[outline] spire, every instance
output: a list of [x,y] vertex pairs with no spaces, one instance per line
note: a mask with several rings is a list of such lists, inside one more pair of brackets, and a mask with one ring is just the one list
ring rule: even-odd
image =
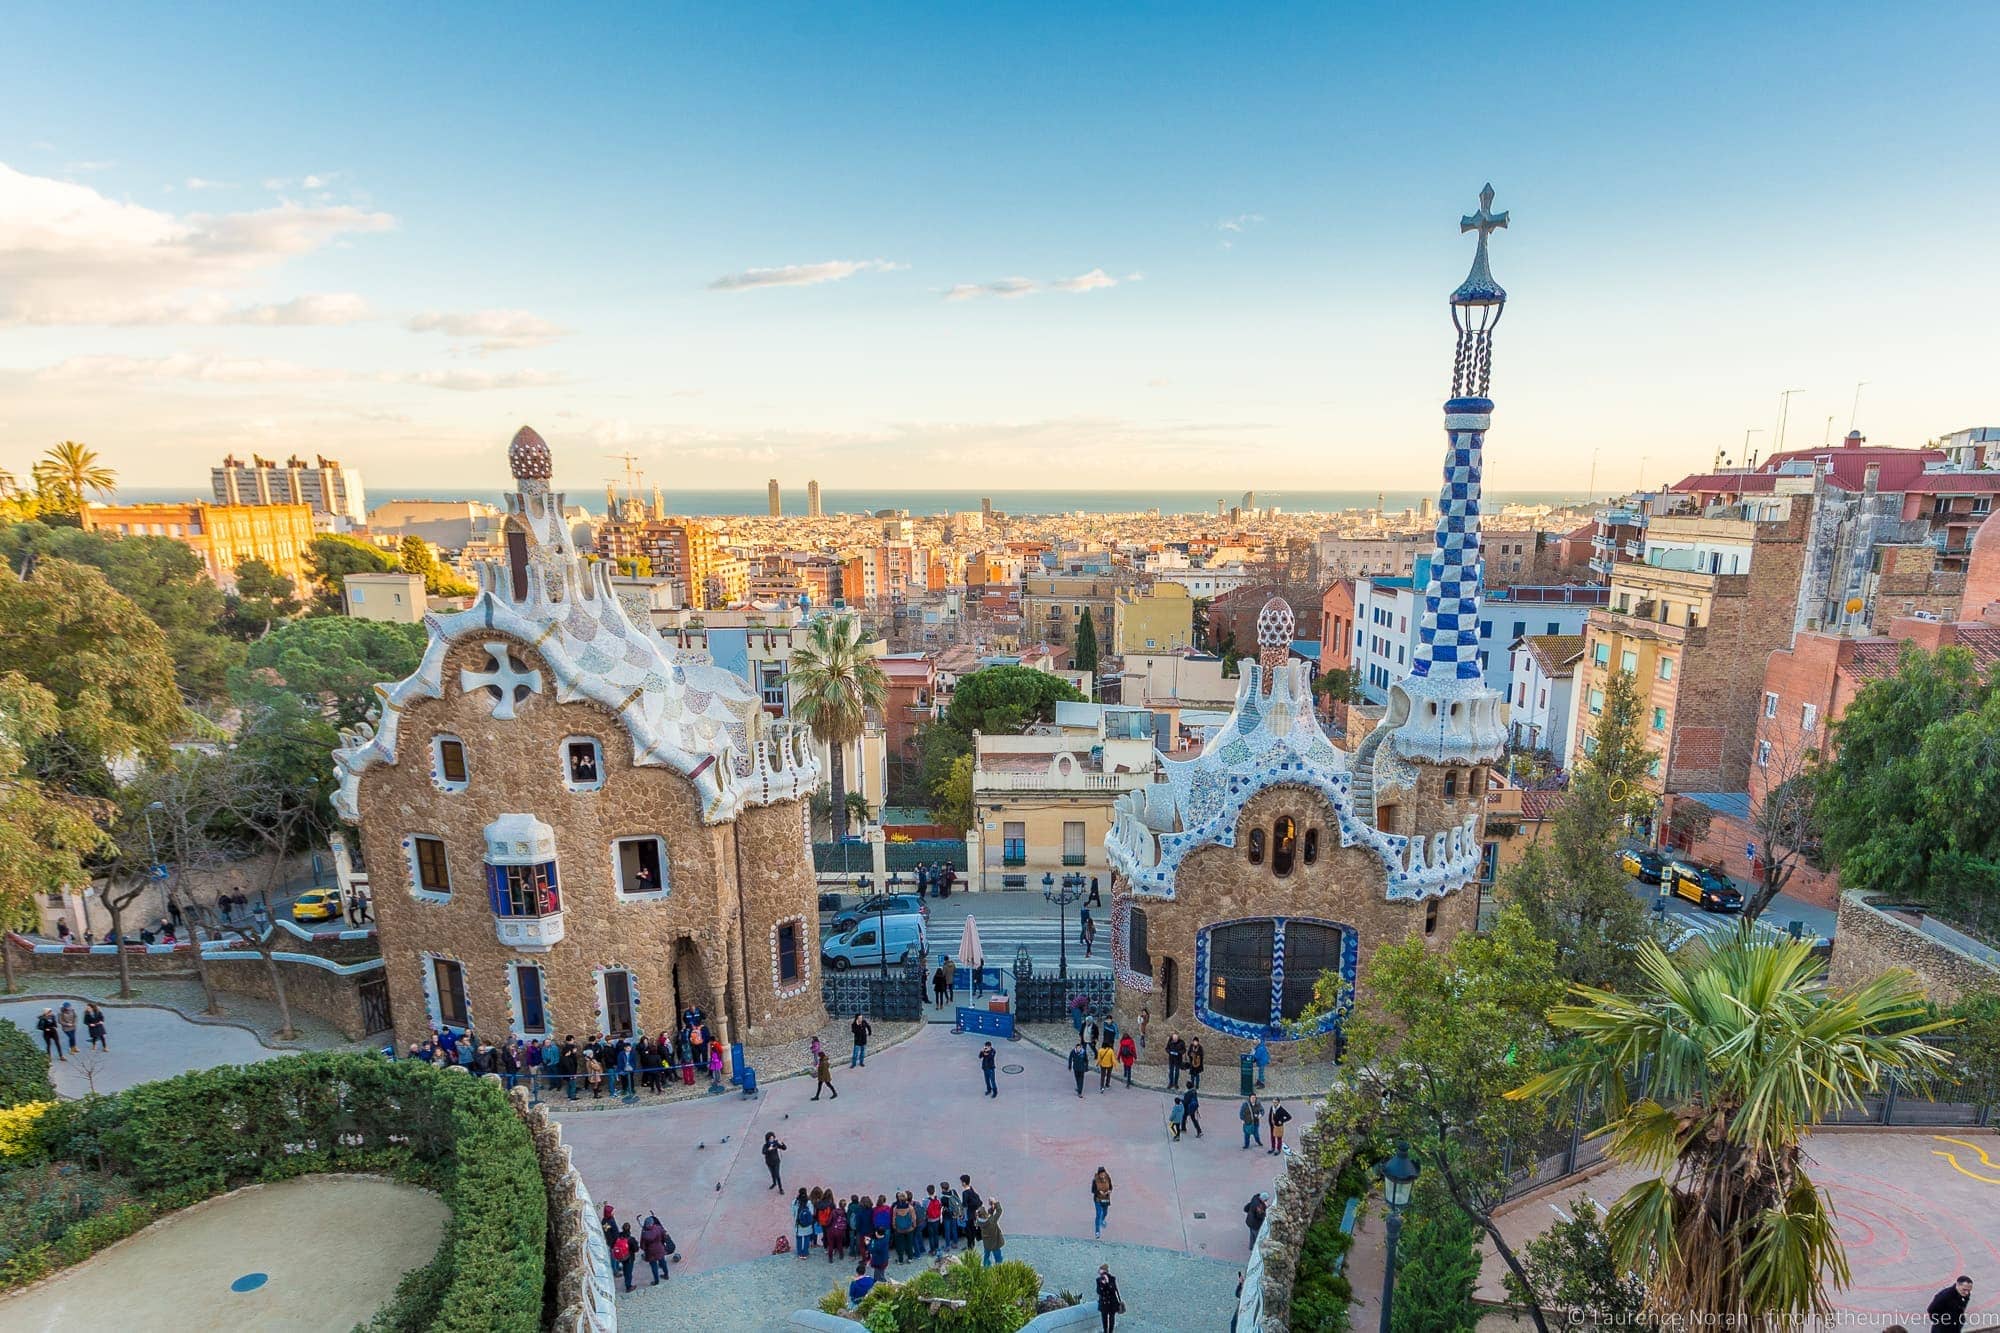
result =
[[1490,233],[1508,226],[1508,213],[1492,211],[1493,191],[1490,183],[1481,191],[1478,211],[1461,219],[1461,232],[1476,231],[1479,235],[1471,270],[1449,301],[1457,337],[1451,398],[1444,406],[1448,443],[1438,501],[1434,545],[1410,674],[1393,687],[1388,723],[1394,726],[1396,752],[1410,759],[1457,763],[1499,756],[1504,744],[1497,697],[1485,684],[1479,654],[1479,624],[1483,579],[1480,503],[1484,432],[1489,428],[1493,404],[1489,397],[1492,334],[1508,298],[1489,270]]
[[552,460],[546,441],[531,427],[523,425],[512,438],[508,453],[510,469],[516,480],[531,480],[548,481],[552,475]]

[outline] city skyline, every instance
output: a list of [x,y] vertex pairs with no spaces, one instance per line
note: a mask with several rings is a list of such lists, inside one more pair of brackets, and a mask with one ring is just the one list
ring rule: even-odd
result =
[[[1139,29],[1112,16],[793,12],[788,18],[646,16],[628,28],[516,18],[486,27],[381,14],[320,21],[293,15],[22,15],[3,71],[20,107],[0,131],[0,466],[20,474],[57,439],[88,441],[135,487],[193,485],[224,452],[325,453],[362,471],[375,489],[502,486],[490,443],[533,421],[569,459],[577,492],[620,475],[610,453],[636,453],[650,487],[883,488],[933,476],[997,491],[1060,479],[1082,489],[1414,490],[1434,483],[1435,341],[1446,320],[1438,274],[1463,259],[1455,218],[1490,177],[1513,214],[1508,275],[1534,295],[1508,317],[1506,442],[1488,462],[1492,490],[1608,493],[1702,469],[1719,453],[1771,452],[1786,389],[1791,448],[1858,427],[1874,441],[1905,446],[1986,419],[1968,274],[1983,257],[1979,210],[1951,207],[1952,185],[1996,164],[1972,85],[1939,75],[1933,51],[1990,47],[2000,19],[1968,6],[1883,19],[1868,10],[1817,10],[1810,30],[1775,14],[1339,17],[1312,10],[1164,17]],[[1455,44],[1482,44],[1507,81],[1440,98],[1435,57]],[[64,51],[88,49],[99,76],[81,101]]]

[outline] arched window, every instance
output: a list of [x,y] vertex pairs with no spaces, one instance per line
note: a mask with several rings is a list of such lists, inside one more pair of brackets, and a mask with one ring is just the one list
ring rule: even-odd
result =
[[1251,865],[1262,865],[1264,861],[1266,840],[1264,829],[1258,828],[1252,830],[1249,835],[1248,848],[1248,858]]
[[510,524],[506,531],[506,539],[511,587],[514,601],[524,601],[528,594],[529,547],[527,534],[521,527]]
[[1307,828],[1304,836],[1303,847],[1303,863],[1309,866],[1314,864],[1318,858],[1320,830],[1316,826]]
[[1215,927],[1210,933],[1207,1007],[1218,1014],[1261,1025],[1270,1022],[1272,973],[1274,953],[1274,921],[1261,920],[1234,923]]
[[1426,901],[1425,905],[1424,926],[1424,934],[1427,936],[1435,934],[1438,920],[1438,900],[1433,898]]
[[1457,770],[1451,769],[1445,772],[1443,778],[1443,796],[1448,799],[1457,796],[1458,778]]
[[1296,822],[1291,815],[1281,815],[1274,821],[1272,840],[1272,868],[1277,876],[1287,876],[1293,870],[1297,851],[1298,833]]
[[1158,976],[1158,987],[1163,994],[1163,1017],[1172,1018],[1178,1011],[1177,978],[1177,964],[1172,957],[1163,957],[1160,962]]

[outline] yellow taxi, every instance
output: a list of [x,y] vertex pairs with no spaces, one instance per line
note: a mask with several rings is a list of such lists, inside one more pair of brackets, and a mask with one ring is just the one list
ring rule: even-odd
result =
[[292,914],[295,921],[324,921],[341,919],[345,911],[340,892],[337,888],[313,889],[305,893],[293,904]]

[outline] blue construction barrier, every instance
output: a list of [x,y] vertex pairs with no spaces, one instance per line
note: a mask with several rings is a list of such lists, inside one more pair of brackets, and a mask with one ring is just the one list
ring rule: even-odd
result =
[[[1011,971],[993,966],[983,966],[979,969],[980,992],[1006,994],[1008,989],[1006,981],[1011,978]],[[953,984],[955,991],[969,993],[973,990],[972,969],[962,966],[954,968]]]
[[1009,1012],[959,1006],[956,1011],[958,1029],[963,1032],[1012,1039],[1015,1034],[1014,1015]]

